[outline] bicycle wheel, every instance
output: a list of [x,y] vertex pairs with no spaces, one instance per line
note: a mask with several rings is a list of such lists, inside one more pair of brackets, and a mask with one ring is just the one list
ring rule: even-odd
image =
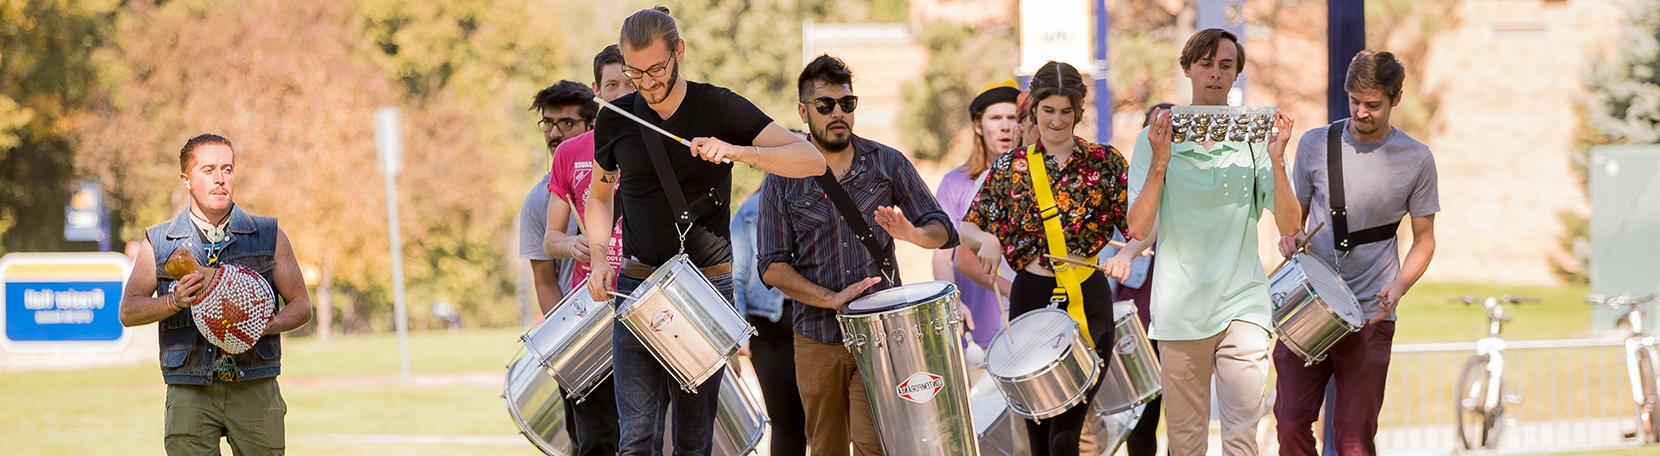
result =
[[1635,360],[1638,364],[1639,378],[1643,395],[1642,401],[1638,407],[1639,426],[1644,442],[1649,443],[1660,442],[1660,393],[1655,370],[1655,354],[1647,348],[1641,348],[1636,351]]
[[1459,378],[1455,392],[1456,424],[1458,442],[1462,450],[1471,450],[1486,447],[1492,422],[1491,415],[1485,404],[1489,374],[1486,368],[1486,356],[1474,356],[1468,360]]

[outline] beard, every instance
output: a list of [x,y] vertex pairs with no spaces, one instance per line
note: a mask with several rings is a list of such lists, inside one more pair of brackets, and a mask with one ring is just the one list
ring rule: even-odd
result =
[[[831,152],[840,152],[845,150],[850,146],[852,134],[851,126],[842,121],[835,121],[820,127],[816,126],[810,127],[812,140],[826,151]],[[843,132],[836,134],[832,134],[828,133],[829,128],[833,126],[840,126],[844,128]]]
[[672,93],[672,91],[678,82],[679,74],[678,63],[675,63],[671,71],[670,78],[666,81],[664,90],[662,95],[654,99],[644,91],[640,91],[641,97],[649,104],[653,105],[661,103],[667,99]]

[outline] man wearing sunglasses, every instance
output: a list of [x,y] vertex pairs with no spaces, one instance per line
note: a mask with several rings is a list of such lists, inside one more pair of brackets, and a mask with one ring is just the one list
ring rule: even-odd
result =
[[[794,303],[796,377],[805,413],[809,446],[813,455],[846,455],[850,440],[857,455],[882,455],[881,442],[855,359],[844,346],[836,316],[839,310],[866,292],[899,286],[893,251],[895,240],[903,240],[927,249],[952,248],[958,243],[955,229],[907,158],[896,149],[853,135],[858,97],[853,94],[852,73],[841,60],[824,54],[807,65],[798,78],[799,114],[809,127],[811,143],[822,153],[839,188],[823,188],[819,179],[767,176],[760,193],[757,263],[764,282],[783,291]],[[832,199],[837,190],[844,192],[858,210],[864,229],[880,225],[869,232],[883,251],[861,245],[860,232],[845,220]]]
[[[611,110],[600,113],[596,124],[595,177],[590,186],[584,217],[587,233],[610,233],[613,228],[614,190],[620,185],[628,190],[621,195],[623,265],[620,274],[605,261],[607,245],[605,236],[589,236],[590,274],[589,291],[595,300],[610,300],[609,290],[628,296],[656,269],[683,251],[730,303],[733,298],[730,229],[731,162],[740,162],[766,172],[795,178],[823,174],[826,162],[811,146],[771,120],[751,102],[725,88],[681,79],[679,66],[687,52],[677,26],[665,7],[638,11],[624,20],[618,43],[623,56],[624,75],[634,82],[638,92],[616,99],[614,105],[691,142],[690,148],[664,135],[643,131],[638,124]],[[693,392],[684,392],[640,341],[619,322],[613,325],[613,370],[618,407],[621,455],[661,453],[665,411],[672,408],[673,455],[709,455],[721,373],[714,374]],[[683,193],[688,214],[673,214],[666,191]],[[668,163],[662,170],[654,164],[654,155]]]

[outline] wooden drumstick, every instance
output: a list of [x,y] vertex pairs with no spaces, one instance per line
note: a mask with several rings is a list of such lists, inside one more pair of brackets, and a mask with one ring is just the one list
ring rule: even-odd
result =
[[[608,108],[617,113],[625,117],[649,128],[689,148],[693,147],[691,141],[669,132],[636,116],[635,115],[612,104],[598,96],[592,98],[603,108]],[[723,159],[723,163],[731,163],[730,159]]]
[[1269,272],[1276,271],[1285,266],[1297,252],[1303,252],[1316,233],[1323,229],[1325,222],[1323,221],[1316,224],[1316,225],[1309,233],[1309,235],[1299,242],[1292,256],[1287,257],[1276,267]]

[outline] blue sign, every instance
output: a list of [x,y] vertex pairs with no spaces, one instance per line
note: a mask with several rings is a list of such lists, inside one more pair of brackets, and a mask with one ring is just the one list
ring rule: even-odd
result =
[[0,258],[0,318],[4,331],[0,338],[0,348],[9,351],[57,351],[81,349],[100,350],[120,349],[127,343],[127,331],[118,318],[126,278],[132,267],[125,255],[111,253],[13,253]]
[[5,333],[8,339],[15,342],[34,341],[117,341],[124,335],[124,329],[119,320],[119,306],[123,283],[119,282],[9,282],[4,285],[6,309]]

